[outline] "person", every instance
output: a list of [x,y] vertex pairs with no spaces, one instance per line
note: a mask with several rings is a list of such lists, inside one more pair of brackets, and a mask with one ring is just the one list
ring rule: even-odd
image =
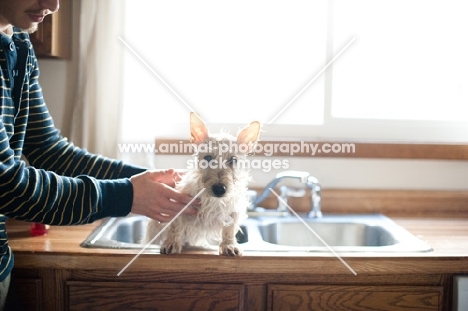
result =
[[[39,73],[38,63],[29,37],[46,15],[51,14],[59,9],[59,0],[0,0],[0,141],[0,310],[4,302],[14,258],[8,243],[5,222],[8,216],[16,219],[53,225],[75,225],[89,223],[105,217],[119,217],[132,213],[144,215],[162,222],[168,222],[191,201],[193,197],[175,190],[174,185],[180,177],[173,169],[151,171],[92,153],[77,147],[63,137],[55,127],[42,96],[41,88],[38,81]],[[200,201],[195,201],[183,213],[195,214]],[[22,154],[26,158],[28,164],[21,159]]]

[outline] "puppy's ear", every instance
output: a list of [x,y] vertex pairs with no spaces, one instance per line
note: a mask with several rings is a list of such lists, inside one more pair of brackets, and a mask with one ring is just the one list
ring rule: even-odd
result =
[[190,136],[191,134],[190,141],[192,143],[201,143],[203,142],[209,137],[209,133],[208,129],[203,121],[196,113],[192,112],[190,114]]
[[248,153],[252,152],[256,142],[257,142],[260,134],[261,125],[259,121],[255,121],[251,123],[250,124],[250,125],[240,131],[237,136],[237,141],[238,145],[243,145],[248,147],[248,149],[243,148],[243,150],[248,150]]

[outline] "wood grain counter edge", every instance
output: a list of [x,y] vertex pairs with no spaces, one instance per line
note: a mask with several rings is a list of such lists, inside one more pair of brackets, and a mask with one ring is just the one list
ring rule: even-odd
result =
[[[468,219],[423,219],[393,218],[393,220],[433,247],[435,252],[421,253],[387,254],[340,254],[341,258],[358,274],[438,273],[468,273]],[[68,227],[52,227],[47,235],[38,237],[30,237],[28,224],[14,220],[8,220],[7,227],[11,247],[15,255],[15,268],[100,270],[115,271],[116,275],[134,258],[138,250],[89,249],[80,247],[80,244],[100,222],[87,225]],[[130,271],[149,271],[165,273],[179,273],[183,272],[198,273],[266,273],[270,274],[299,273],[328,274],[346,274],[351,272],[341,261],[330,253],[315,254],[274,253],[248,252],[241,258],[228,258],[218,255],[214,252],[193,252],[172,256],[153,254],[142,254],[126,269]]]

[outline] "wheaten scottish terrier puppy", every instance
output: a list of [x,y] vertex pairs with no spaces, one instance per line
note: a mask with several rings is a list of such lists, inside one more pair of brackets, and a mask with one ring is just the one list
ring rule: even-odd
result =
[[[245,194],[250,178],[246,157],[253,149],[259,137],[261,127],[259,122],[255,121],[240,131],[236,138],[228,133],[210,134],[206,126],[196,113],[190,113],[190,122],[191,141],[196,151],[192,167],[182,176],[182,180],[177,184],[176,188],[185,193],[195,196],[204,188],[200,196],[201,206],[197,215],[181,215],[172,222],[159,236],[154,243],[161,244],[161,254],[173,254],[180,253],[184,245],[200,246],[213,245],[219,245],[219,254],[233,256],[238,256],[242,254],[236,239],[236,235],[239,230],[239,221],[245,217],[248,202]],[[166,225],[152,219],[148,225],[147,236],[148,241],[154,238]]]

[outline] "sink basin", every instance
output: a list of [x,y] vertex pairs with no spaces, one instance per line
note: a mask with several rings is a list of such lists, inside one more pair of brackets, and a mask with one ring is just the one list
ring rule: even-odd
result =
[[[396,242],[391,233],[380,226],[374,226],[358,223],[307,223],[306,227],[302,222],[281,222],[258,226],[264,242],[287,246],[324,246],[323,241],[330,246],[351,246],[355,247],[370,246],[380,247],[381,246],[392,245]],[[320,240],[317,235],[322,239]]]
[[367,214],[365,215],[326,215],[318,219],[311,219],[301,214],[301,219],[291,216],[272,219],[268,217],[258,217],[252,224],[250,218],[246,222],[249,238],[253,235],[259,236],[263,243],[256,245],[257,250],[280,251],[294,251],[317,252],[330,251],[330,246],[334,251],[347,252],[423,252],[432,251],[432,248],[384,215],[378,214]]
[[[131,215],[126,217],[113,218],[109,218],[103,221],[101,225],[95,229],[81,245],[82,247],[99,248],[135,249],[140,249],[145,246],[144,241],[146,230],[149,220],[147,217],[138,215]],[[148,245],[147,250],[155,249],[159,249],[159,245]]]
[[[269,216],[251,217],[245,220],[241,226],[242,232],[238,233],[237,238],[244,251],[283,252],[330,252],[330,248],[337,252],[425,252],[432,251],[432,248],[384,215],[378,214],[367,214],[365,215],[326,215],[318,219],[311,219],[304,215],[300,215],[301,219],[292,215],[283,217],[277,216]],[[146,246],[143,242],[148,222],[148,217],[133,215],[121,218],[108,218],[99,227],[94,230],[81,246],[85,247],[131,249],[140,249]],[[147,247],[147,252],[159,252],[159,245],[151,245]],[[213,249],[218,249],[215,245]]]

